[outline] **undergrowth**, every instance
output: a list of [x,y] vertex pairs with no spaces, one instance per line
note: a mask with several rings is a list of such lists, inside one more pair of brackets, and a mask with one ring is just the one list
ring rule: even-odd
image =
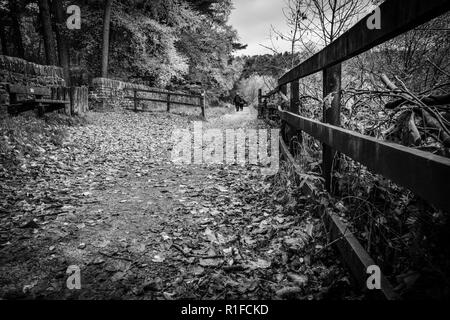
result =
[[449,296],[450,263],[449,258],[450,251],[446,245],[450,239],[450,225],[446,213],[435,209],[406,189],[402,188],[379,175],[370,172],[363,166],[346,157],[341,156],[339,165],[340,169],[334,175],[338,185],[337,198],[341,204],[341,211],[351,223],[354,233],[372,257],[387,275],[391,275],[392,281],[401,295],[411,298],[443,298]]
[[450,225],[447,214],[432,207],[409,191],[396,185],[383,177],[372,173],[363,166],[342,155],[335,163],[338,169],[333,176],[335,192],[332,198],[324,189],[321,174],[321,144],[307,135],[303,133],[303,145],[293,142],[297,151],[295,158],[297,166],[282,165],[275,181],[278,186],[278,196],[293,213],[308,211],[322,214],[328,209],[336,213],[348,223],[350,229],[392,283],[400,297],[413,299],[428,298],[443,299],[449,296],[450,263],[449,258]]

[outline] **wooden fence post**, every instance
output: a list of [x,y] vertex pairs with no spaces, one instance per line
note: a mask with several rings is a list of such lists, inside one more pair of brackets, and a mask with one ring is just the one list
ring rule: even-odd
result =
[[299,94],[299,80],[294,80],[294,81],[290,83],[290,106],[289,111],[295,114],[298,114]]
[[[300,101],[299,96],[299,80],[295,80],[290,83],[290,102],[289,111],[295,114],[299,114],[299,105]],[[299,130],[289,129],[288,139],[290,152],[295,156],[300,149],[300,144],[302,144],[302,132]]]
[[88,111],[89,109],[89,90],[87,86],[84,86],[79,89],[80,93],[80,113],[84,113]]
[[[72,117],[73,113],[71,112],[72,98],[70,92],[71,87],[66,87],[60,86],[62,87],[51,87],[51,99],[54,100],[68,100],[71,102],[67,105],[65,105],[63,110],[58,111],[59,113],[63,112],[65,114]],[[47,111],[51,111],[54,109],[50,106],[47,106],[41,105],[41,109],[39,112],[43,114]]]
[[134,91],[134,111],[137,112],[137,107],[138,103],[137,96],[137,91],[136,89],[132,90]]
[[170,93],[167,93],[167,112],[170,112],[170,97],[171,97]]
[[280,92],[284,94],[285,95],[287,95],[287,85],[281,85],[280,88]]
[[[341,64],[338,64],[323,70],[323,96],[324,100],[323,111],[323,122],[338,126],[340,126],[340,112],[341,90]],[[337,186],[332,178],[333,168],[338,168],[339,162],[339,156],[336,151],[323,143],[323,155],[322,170],[326,189],[331,193],[335,193],[337,190]],[[331,97],[326,98],[330,93],[334,95],[332,100],[330,102]]]
[[65,99],[70,101],[69,105],[67,105],[65,109],[65,113],[71,116],[73,116],[75,113],[75,104],[77,100],[76,93],[77,95],[76,87],[67,87],[64,89],[65,93],[64,95]]
[[69,115],[81,115],[88,111],[88,87],[84,86],[78,87],[73,86],[71,87],[64,88],[65,93],[64,94],[64,99],[70,101],[70,105],[66,106],[65,112]]
[[262,110],[266,110],[266,113],[269,109],[268,108],[268,99],[266,98],[264,98],[264,100],[262,104]]
[[203,89],[200,97],[201,114],[201,116],[202,116],[204,120],[205,118],[206,101],[206,91],[204,90]]
[[[280,133],[282,137],[285,142],[288,142],[287,132],[287,128],[288,126],[285,121],[281,121]],[[286,96],[287,94],[287,85],[281,85],[279,88],[280,93]]]
[[262,89],[258,89],[258,108],[257,106],[258,114],[258,118],[260,118],[262,114]]

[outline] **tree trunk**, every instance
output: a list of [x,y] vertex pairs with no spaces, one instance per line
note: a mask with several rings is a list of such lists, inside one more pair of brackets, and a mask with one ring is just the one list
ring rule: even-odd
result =
[[[6,39],[6,35],[4,26],[2,22],[0,20],[0,38],[2,51],[2,55],[9,55]],[[4,19],[4,17],[1,17],[1,19]]]
[[56,19],[56,29],[55,27],[56,34],[56,38],[58,46],[59,64],[63,69],[64,74],[64,78],[67,86],[70,86],[70,73],[69,54],[67,40],[65,36],[64,30],[65,22],[65,17],[64,10],[62,5],[62,1],[54,1],[52,3]]
[[21,10],[20,10],[16,1],[10,1],[10,8],[12,23],[12,29],[14,34],[13,38],[14,46],[16,50],[16,56],[20,58],[24,58],[25,57],[23,44],[21,32],[20,27],[20,14]]
[[108,75],[108,67],[109,45],[110,26],[111,14],[111,9],[113,0],[104,0],[106,1],[105,6],[103,24],[103,39],[102,62],[102,77],[106,78]]
[[53,35],[51,20],[50,9],[48,0],[39,0],[39,5],[40,17],[42,29],[42,33],[44,41],[44,46],[46,58],[46,63],[49,65],[57,65],[55,47],[55,43]]

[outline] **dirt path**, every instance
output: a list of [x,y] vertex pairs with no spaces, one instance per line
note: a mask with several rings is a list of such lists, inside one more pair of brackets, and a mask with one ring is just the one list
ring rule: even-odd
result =
[[[348,281],[333,257],[313,258],[310,253],[317,244],[313,238],[321,236],[313,231],[319,220],[286,214],[280,202],[274,200],[273,178],[264,179],[256,166],[198,165],[176,166],[170,162],[170,136],[173,129],[191,125],[184,117],[175,115],[125,112],[121,113],[94,113],[88,126],[69,128],[68,137],[60,150],[48,150],[42,161],[41,172],[23,188],[37,192],[54,191],[53,195],[65,199],[56,209],[44,204],[39,214],[34,210],[9,222],[10,232],[6,243],[1,247],[0,293],[3,298],[62,298],[179,299],[183,298],[232,299],[267,299],[287,297],[293,294],[299,299],[323,298],[338,281],[340,287]],[[211,128],[260,128],[265,126],[256,116],[255,109],[245,108],[243,112],[229,114],[209,121],[203,126]],[[67,269],[71,265],[79,266],[81,273],[81,290],[70,290],[66,287]]]
[[263,123],[257,120],[257,110],[252,107],[246,107],[241,111],[223,115],[223,116],[212,120],[208,122],[208,126],[214,128],[212,127],[219,128],[255,128],[259,126],[263,126]]

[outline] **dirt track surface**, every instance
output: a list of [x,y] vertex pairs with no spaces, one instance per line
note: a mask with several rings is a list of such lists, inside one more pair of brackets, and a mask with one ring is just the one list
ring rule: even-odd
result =
[[[294,297],[301,299],[325,298],[337,290],[347,290],[348,280],[333,256],[316,259],[308,252],[318,245],[316,239],[321,237],[318,220],[285,213],[282,203],[274,200],[273,178],[263,178],[257,166],[219,165],[175,165],[170,161],[171,135],[174,128],[187,128],[191,126],[187,119],[179,115],[126,112],[92,113],[89,125],[68,128],[67,136],[60,148],[45,148],[41,155],[16,172],[3,174],[2,188],[16,191],[3,202],[0,258],[0,296],[4,298],[87,299],[271,299]],[[264,124],[256,119],[255,110],[246,107],[243,112],[228,114],[204,123],[204,128],[264,128]],[[72,265],[79,266],[81,274],[81,290],[68,290],[66,269]]]

